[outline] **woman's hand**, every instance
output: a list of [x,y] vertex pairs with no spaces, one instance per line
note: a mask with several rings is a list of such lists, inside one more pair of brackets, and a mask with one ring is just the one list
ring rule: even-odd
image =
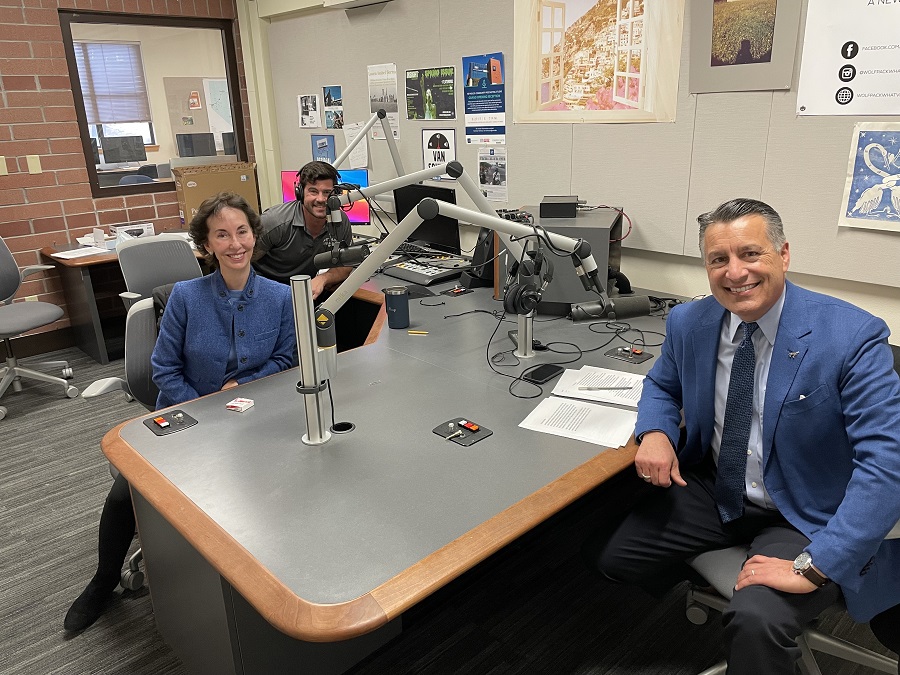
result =
[[228,381],[222,386],[221,391],[222,391],[233,388],[237,386],[238,386],[238,382],[234,379],[232,379]]

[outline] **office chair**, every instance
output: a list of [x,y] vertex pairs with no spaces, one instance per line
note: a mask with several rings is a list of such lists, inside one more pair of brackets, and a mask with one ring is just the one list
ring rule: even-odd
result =
[[[743,545],[703,553],[688,560],[688,564],[704,578],[717,592],[711,592],[692,586],[687,593],[687,619],[700,626],[707,621],[710,608],[722,612],[732,596],[737,577],[748,556],[749,547]],[[884,656],[865,648],[840,639],[817,630],[814,623],[805,629],[797,641],[801,651],[800,668],[806,675],[821,675],[821,671],[812,652],[814,650],[886,673],[897,674],[898,661]],[[721,675],[726,672],[727,663],[722,661],[699,675]],[[894,361],[894,368],[900,375],[900,347],[891,344]],[[887,535],[887,539],[900,538],[900,522]],[[835,605],[844,610],[842,601]]]
[[154,183],[153,178],[137,173],[136,174],[124,176],[120,178],[118,184],[121,185],[128,185],[150,183]]
[[[78,396],[78,390],[65,379],[48,375],[19,365],[12,349],[11,339],[33,329],[48,325],[63,317],[64,311],[56,305],[43,302],[25,302],[13,303],[12,300],[26,277],[39,271],[53,269],[53,265],[37,265],[19,269],[12,254],[2,238],[0,238],[0,339],[4,342],[6,350],[6,361],[4,366],[0,367],[0,398],[11,385],[14,392],[22,391],[21,378],[29,378],[62,386],[67,397],[72,398]],[[45,367],[61,368],[64,378],[72,378],[72,371],[67,361],[48,361],[35,364]],[[0,405],[0,420],[6,417],[8,409]]]
[[150,298],[154,288],[163,285],[191,279],[202,276],[202,270],[191,246],[181,235],[163,233],[155,236],[139,238],[122,242],[116,248],[127,291],[120,294],[127,308],[142,298]]
[[[158,394],[158,389],[152,380],[151,356],[157,337],[157,319],[152,298],[149,297],[138,301],[131,306],[126,317],[125,344],[125,371],[124,378],[112,377],[95,381],[84,390],[81,397],[88,399],[114,391],[124,391],[128,400],[136,400],[148,410],[154,411]],[[138,590],[144,583],[144,574],[139,567],[143,556],[142,549],[138,549],[127,561],[128,568],[122,575],[120,582],[123,587],[129,590]],[[110,472],[114,479],[119,472],[110,464]]]
[[153,164],[147,164],[140,166],[137,170],[135,174],[149,177],[152,179],[158,178],[158,170],[157,165]]

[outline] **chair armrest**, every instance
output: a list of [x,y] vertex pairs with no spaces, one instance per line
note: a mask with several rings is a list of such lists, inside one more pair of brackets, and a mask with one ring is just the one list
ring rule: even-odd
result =
[[130,309],[130,307],[143,298],[141,295],[133,292],[126,291],[119,294],[122,299],[126,309]]
[[82,398],[87,399],[103,395],[112,391],[123,391],[130,396],[130,392],[126,382],[122,378],[114,377],[109,377],[91,383],[81,394]]
[[28,266],[20,270],[20,279],[24,280],[26,277],[41,271],[50,270],[54,269],[55,266],[51,265],[45,265],[41,264],[41,265]]

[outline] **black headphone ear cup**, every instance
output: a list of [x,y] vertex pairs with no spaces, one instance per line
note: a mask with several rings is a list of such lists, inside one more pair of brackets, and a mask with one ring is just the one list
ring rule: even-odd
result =
[[518,314],[517,303],[517,298],[520,288],[518,284],[512,284],[508,289],[503,299],[504,311],[509,314]]
[[300,176],[301,172],[298,171],[295,177],[294,187],[294,191],[295,197],[297,201],[302,202],[303,191],[300,182]]
[[517,304],[521,313],[526,314],[536,309],[541,299],[541,292],[535,288],[527,285],[521,292]]

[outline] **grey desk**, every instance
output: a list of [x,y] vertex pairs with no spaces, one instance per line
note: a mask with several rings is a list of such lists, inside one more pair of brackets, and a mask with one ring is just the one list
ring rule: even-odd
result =
[[[425,337],[385,328],[372,344],[338,355],[339,372],[332,382],[337,419],[355,422],[356,430],[315,448],[299,441],[305,430],[301,399],[295,392],[298,371],[290,371],[178,406],[199,421],[199,425],[168,437],[156,437],[138,420],[118,426],[103,439],[103,451],[132,484],[158,628],[192,672],[239,673],[290,672],[341,672],[398,633],[401,613],[633,462],[634,445],[612,450],[517,427],[537,401],[516,399],[506,392],[509,380],[491,372],[485,362],[485,346],[498,321],[482,312],[444,319],[445,315],[500,307],[485,288],[464,296],[427,298],[424,304],[447,303],[430,308],[412,300],[410,328],[430,331]],[[467,416],[493,430],[494,435],[467,449],[432,434],[432,428],[455,416]],[[566,340],[590,348],[605,340],[583,326],[559,320],[536,324],[535,337],[543,341]],[[255,400],[255,406],[242,414],[225,412],[224,404],[238,394]],[[646,371],[650,364],[629,366],[594,353],[581,362]],[[664,321],[648,318],[635,322],[661,332]],[[505,336],[506,324],[500,331],[500,346],[512,347]],[[545,354],[533,362],[565,359]]]

